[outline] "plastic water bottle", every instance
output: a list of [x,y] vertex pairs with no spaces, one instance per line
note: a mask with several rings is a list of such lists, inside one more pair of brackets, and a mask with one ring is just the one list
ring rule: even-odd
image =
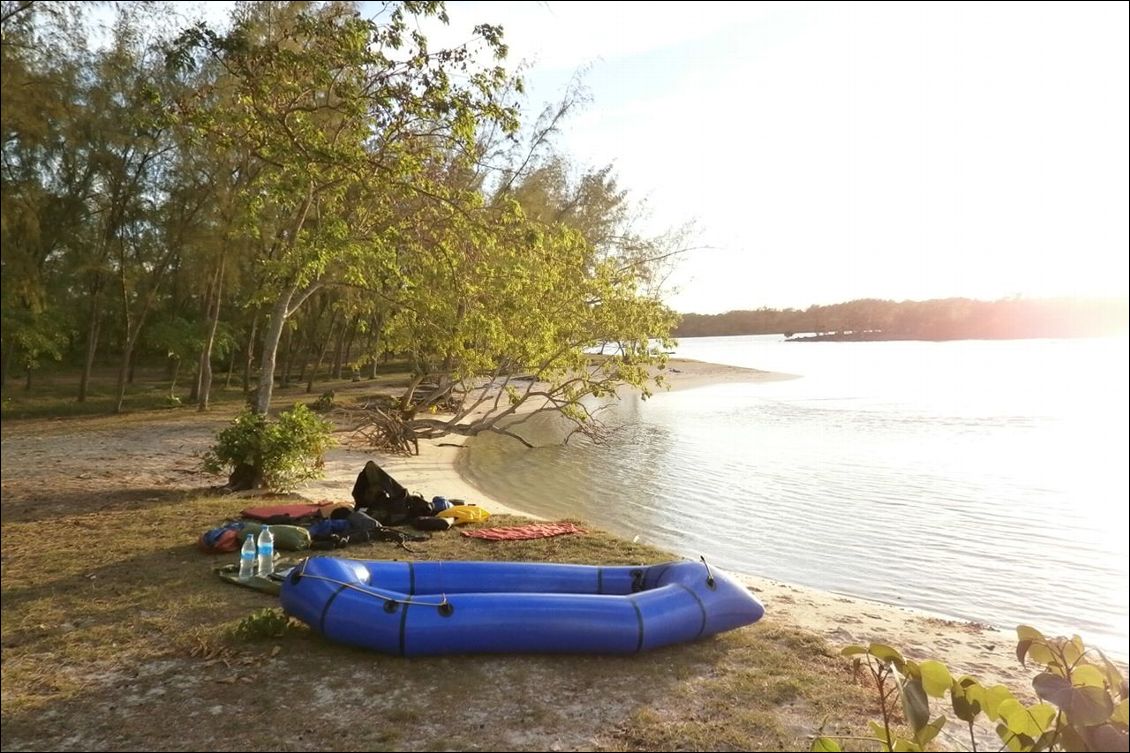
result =
[[274,570],[274,538],[268,526],[264,525],[259,533],[258,542],[258,576],[265,578],[271,575]]
[[257,554],[255,539],[253,535],[249,534],[245,537],[240,554],[240,561],[239,580],[248,580],[254,575],[256,554]]

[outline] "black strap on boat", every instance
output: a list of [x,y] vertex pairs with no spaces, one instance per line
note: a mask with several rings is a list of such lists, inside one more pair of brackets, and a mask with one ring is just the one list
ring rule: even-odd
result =
[[631,571],[632,581],[631,589],[633,593],[642,591],[645,587],[645,571],[641,569],[635,569]]
[[330,607],[338,595],[348,587],[345,585],[341,585],[335,590],[327,600],[322,610],[319,621],[319,632],[325,635],[325,622],[328,611]]
[[644,639],[644,623],[641,610],[634,599],[630,599],[631,602],[636,614],[638,627],[638,636],[636,650],[636,654],[642,651]]
[[409,573],[410,582],[409,587],[408,596],[415,596],[415,580],[414,565],[412,561],[407,562]]
[[700,556],[700,560],[706,569],[707,576],[706,581],[707,586],[713,591],[716,587],[716,581],[704,556]]
[[402,657],[406,656],[406,625],[407,613],[411,605],[405,601],[401,614],[399,637],[399,653]]
[[696,638],[701,637],[706,628],[708,615],[704,604],[699,596],[689,587],[682,583],[677,583],[677,585],[691,595],[697,603],[700,609],[702,620],[699,632],[697,633]]
[[603,568],[597,567],[597,586],[596,593],[599,595],[603,593]]

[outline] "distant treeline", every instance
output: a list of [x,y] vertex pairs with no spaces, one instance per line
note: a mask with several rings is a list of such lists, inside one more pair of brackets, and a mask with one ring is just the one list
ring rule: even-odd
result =
[[965,339],[995,339],[1093,336],[1127,331],[1128,301],[1124,299],[1007,299],[995,301],[982,301],[964,298],[948,298],[923,301],[900,301],[863,299],[830,305],[811,306],[804,310],[763,308],[749,311],[732,311],[718,315],[684,314],[674,334],[679,337],[737,335],[818,333],[838,336],[824,339],[890,340],[907,339],[934,340]]

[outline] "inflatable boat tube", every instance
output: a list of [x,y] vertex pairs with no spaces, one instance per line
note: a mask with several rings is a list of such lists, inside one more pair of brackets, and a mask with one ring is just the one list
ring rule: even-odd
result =
[[365,561],[315,556],[300,563],[283,582],[280,597],[284,611],[331,640],[401,656],[489,652],[548,652],[629,654],[704,637],[756,622],[764,613],[763,607],[745,586],[705,562],[679,561],[643,567],[500,562],[411,562]]

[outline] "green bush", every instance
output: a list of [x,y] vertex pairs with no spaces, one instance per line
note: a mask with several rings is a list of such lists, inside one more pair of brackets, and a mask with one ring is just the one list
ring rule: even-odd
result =
[[208,472],[221,473],[232,471],[233,483],[237,475],[250,479],[249,486],[287,490],[304,481],[322,476],[325,452],[332,444],[332,424],[320,418],[305,405],[297,404],[291,410],[282,412],[274,421],[247,408],[237,416],[231,425],[219,432],[216,442],[204,457],[204,467]]
[[[1004,685],[984,686],[968,675],[953,677],[945,665],[932,659],[920,663],[904,658],[896,649],[880,643],[846,646],[841,654],[851,657],[857,672],[864,669],[877,693],[883,723],[871,722],[870,742],[883,751],[924,751],[948,723],[944,713],[931,720],[930,698],[943,699],[948,693],[953,715],[968,728],[971,750],[978,750],[974,724],[981,715],[993,724],[1005,751],[1126,751],[1128,747],[1128,685],[1119,668],[1098,651],[1086,648],[1079,636],[1051,638],[1028,626],[1018,627],[1017,656],[1022,663],[1033,662],[1043,670],[1031,681],[1039,702],[1028,707]],[[840,751],[838,740],[820,736],[813,742],[812,751]],[[907,729],[897,724],[896,699],[900,702]]]
[[231,636],[238,640],[251,641],[275,639],[284,637],[292,627],[292,621],[281,609],[273,608],[264,608],[245,617],[230,630]]

